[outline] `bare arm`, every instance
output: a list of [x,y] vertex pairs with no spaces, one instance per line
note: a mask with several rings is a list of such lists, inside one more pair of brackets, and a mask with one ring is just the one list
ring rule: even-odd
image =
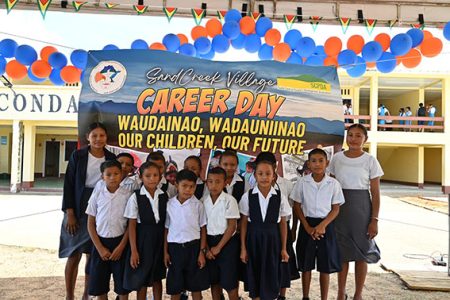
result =
[[202,226],[201,229],[201,230],[200,249],[198,259],[198,264],[201,270],[206,264],[205,253],[204,254],[203,249],[206,249],[207,245],[206,236],[206,226]]
[[241,243],[241,253],[240,257],[242,262],[247,263],[248,259],[246,245],[247,226],[248,224],[248,217],[244,215],[241,215],[240,227],[241,231],[240,233]]
[[169,267],[170,263],[171,265],[170,256],[168,250],[168,243],[167,238],[168,234],[168,230],[169,229],[165,228],[164,235],[164,262],[166,267]]
[[101,242],[96,230],[96,218],[93,216],[89,215],[88,218],[88,232],[94,245],[98,252],[102,260],[109,260],[109,259],[111,255],[110,251],[105,247],[103,245]]
[[305,230],[309,235],[313,235],[314,231],[314,228],[311,227],[307,221],[306,218],[303,213],[300,203],[296,202],[294,202],[294,212],[295,214],[298,218],[305,229]]
[[282,262],[288,262],[289,256],[287,252],[287,226],[286,217],[281,217],[280,223],[279,223],[281,239],[281,256]]
[[378,176],[377,178],[371,179],[370,182],[370,188],[372,199],[371,198],[372,209],[370,222],[368,228],[368,232],[367,232],[369,239],[373,239],[378,233],[378,219],[380,208],[380,179]]
[[211,251],[214,256],[218,255],[222,249],[229,241],[232,237],[235,232],[236,232],[237,224],[237,219],[227,219],[227,228],[223,235],[222,239],[220,241],[216,246],[211,248]]
[[110,257],[111,260],[116,261],[120,259],[127,244],[128,243],[129,231],[126,229],[124,234],[119,244],[113,251]]
[[136,239],[136,231],[137,219],[129,219],[128,224],[128,231],[130,247],[131,251],[130,264],[135,270],[139,264],[139,253],[137,248]]
[[315,229],[314,235],[316,239],[324,238],[323,237],[326,231],[326,227],[337,217],[339,213],[340,205],[338,204],[332,204],[332,208],[331,210],[323,221],[318,225],[315,228]]

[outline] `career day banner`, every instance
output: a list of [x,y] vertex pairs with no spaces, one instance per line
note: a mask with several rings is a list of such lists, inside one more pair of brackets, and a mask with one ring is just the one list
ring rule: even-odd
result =
[[84,137],[89,124],[96,121],[104,122],[108,130],[108,145],[147,153],[154,149],[180,150],[185,149],[198,149],[201,155],[210,158],[216,149],[233,148],[250,159],[262,151],[272,151],[284,162],[284,173],[288,164],[297,165],[302,164],[309,149],[322,147],[331,153],[341,149],[344,131],[342,104],[336,69],[329,67],[315,67],[287,64],[269,61],[257,62],[218,62],[193,58],[168,52],[143,50],[118,50],[114,51],[94,51],[90,52],[79,103],[79,133],[81,143],[86,142]]

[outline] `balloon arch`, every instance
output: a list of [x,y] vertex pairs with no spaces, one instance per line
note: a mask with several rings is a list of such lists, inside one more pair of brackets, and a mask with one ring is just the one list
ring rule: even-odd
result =
[[[155,42],[149,45],[146,41],[139,39],[132,42],[131,49],[151,49],[169,51],[205,59],[213,59],[216,53],[222,53],[227,52],[230,46],[236,49],[244,49],[251,53],[257,53],[260,60],[274,60],[282,62],[315,66],[335,66],[345,69],[350,77],[360,77],[366,72],[367,68],[376,68],[379,72],[386,73],[392,72],[400,62],[405,68],[416,68],[420,63],[423,57],[435,57],[441,53],[443,46],[441,39],[433,36],[429,31],[413,28],[404,33],[400,33],[391,38],[387,33],[380,33],[371,41],[366,42],[362,36],[354,35],[349,38],[345,48],[340,38],[334,36],[327,39],[323,45],[318,45],[311,37],[303,36],[298,29],[290,29],[283,37],[279,30],[274,28],[271,20],[266,17],[261,17],[255,22],[253,18],[249,16],[242,17],[238,10],[229,10],[225,16],[224,23],[215,18],[208,20],[205,26],[196,26],[191,29],[192,44],[185,34],[166,34],[161,42]],[[72,51],[69,58],[52,46],[47,46],[41,49],[39,56],[36,50],[28,45],[18,45],[13,39],[5,39],[0,42],[0,75],[6,74],[15,81],[28,76],[31,81],[39,83],[48,79],[55,85],[80,82],[87,62],[88,52],[80,49]],[[446,40],[450,41],[450,21],[443,28],[443,33]],[[104,46],[103,50],[115,50],[120,48],[112,44]]]

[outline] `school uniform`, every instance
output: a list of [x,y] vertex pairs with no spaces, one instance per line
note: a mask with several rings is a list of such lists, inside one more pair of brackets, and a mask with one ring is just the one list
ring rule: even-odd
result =
[[191,198],[182,203],[175,197],[168,199],[165,226],[168,230],[167,239],[169,256],[170,254],[171,263],[168,268],[166,283],[166,290],[169,295],[176,295],[186,290],[193,292],[201,291],[209,289],[208,270],[205,268],[200,269],[198,265],[198,259],[201,249],[201,245],[200,241],[201,235],[201,227],[206,226],[206,216],[203,205],[194,195]]
[[[65,174],[62,205],[62,210],[64,214],[63,220],[61,228],[59,250],[58,254],[60,258],[70,257],[75,253],[90,253],[92,249],[92,243],[87,230],[87,216],[85,213],[89,199],[93,191],[94,186],[101,177],[100,169],[98,163],[107,160],[115,159],[115,155],[106,149],[104,149],[104,157],[99,159],[92,156],[89,151],[90,147],[88,146],[73,152],[69,160]],[[68,221],[66,209],[73,209],[78,222],[79,227],[74,235],[67,233],[66,226]],[[97,164],[97,168],[93,167]]]
[[153,198],[144,186],[139,189],[141,190],[136,190],[129,199],[125,210],[124,217],[137,220],[136,231],[136,244],[139,257],[139,265],[135,270],[130,266],[131,248],[127,251],[124,275],[124,287],[129,290],[137,291],[146,286],[152,286],[155,281],[160,281],[166,277],[166,269],[164,263],[164,227],[165,223],[168,198],[167,194],[160,189],[156,190]]
[[177,191],[175,186],[166,180],[163,176],[160,182],[157,187],[168,194],[169,199],[177,195]]
[[206,188],[205,182],[200,178],[197,178],[196,187],[196,189],[194,195],[197,199],[201,200],[203,196],[204,196],[207,189]]
[[248,224],[246,241],[246,245],[248,257],[247,268],[247,285],[249,292],[250,298],[274,299],[278,296],[281,286],[281,237],[279,223],[282,217],[286,217],[291,214],[289,205],[286,196],[277,191],[272,186],[267,198],[263,196],[257,186],[244,194],[239,205],[241,214],[248,216]]
[[[213,204],[210,194],[204,197],[203,202],[207,219],[207,242],[209,249],[215,246],[221,241],[228,226],[228,219],[239,219],[240,215],[238,205],[236,199],[223,191]],[[223,288],[228,291],[232,290],[238,287],[239,276],[238,271],[240,249],[238,241],[234,235],[221,250],[214,260],[208,260],[207,265],[211,285],[219,284]]]
[[233,196],[237,201],[239,203],[244,193],[246,193],[250,188],[249,184],[243,177],[236,173],[235,173],[233,178],[231,182],[225,187],[224,192],[225,192]]
[[[339,182],[333,178],[325,175],[321,182],[316,182],[310,174],[298,180],[290,197],[295,201],[301,204],[303,212],[309,225],[312,227],[319,225],[328,215],[335,204],[342,205],[345,201]],[[298,267],[303,273],[315,269],[317,259],[317,271],[324,273],[332,273],[341,271],[341,260],[336,238],[333,221],[326,228],[325,236],[319,240],[314,240],[306,231],[303,224],[301,224],[298,236],[297,251]]]
[[[114,193],[109,192],[105,184],[104,188],[96,190],[89,199],[89,203],[85,213],[95,218],[96,226],[96,230],[101,242],[104,247],[108,248],[111,254],[120,243],[127,227],[127,219],[123,216],[129,195],[128,190],[118,188]],[[112,273],[114,281],[114,292],[120,295],[124,295],[130,292],[123,287],[123,275],[125,264],[125,256],[126,250],[124,250],[120,259],[116,261],[103,261],[97,249],[93,247],[90,260],[89,295],[97,296],[109,293],[110,279]]]

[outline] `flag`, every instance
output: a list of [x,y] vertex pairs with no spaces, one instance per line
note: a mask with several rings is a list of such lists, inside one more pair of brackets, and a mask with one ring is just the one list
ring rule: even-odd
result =
[[341,18],[340,16],[339,21],[340,22],[343,33],[344,34],[346,34],[347,31],[351,22],[351,18]]
[[251,16],[256,23],[258,20],[262,15],[262,14],[258,12],[254,12],[250,14],[252,15]]
[[424,30],[425,26],[425,24],[421,24],[419,23],[417,24],[410,24],[411,28],[415,28],[417,29]]
[[111,3],[105,3],[105,7],[109,9],[115,8],[115,7],[119,6],[119,4]]
[[163,10],[168,20],[169,23],[173,17],[176,13],[177,12],[177,8],[171,7],[164,7]]
[[40,11],[43,18],[44,20],[45,18],[45,16],[48,9],[49,8],[52,1],[53,0],[38,0],[37,3],[38,3],[38,7]]
[[217,11],[217,15],[219,20],[223,23],[224,23],[224,19],[227,12],[228,11]]
[[84,1],[72,1],[72,4],[76,12],[78,12],[81,8],[81,7],[88,2]]
[[371,35],[376,25],[377,21],[376,19],[365,19],[365,23],[366,29],[369,35]]
[[133,5],[134,10],[136,11],[138,15],[144,14],[147,11],[148,7],[149,6],[141,5]]
[[192,14],[194,18],[196,25],[200,25],[202,20],[205,16],[206,14],[206,10],[202,9],[191,9]]
[[391,29],[397,24],[398,20],[396,19],[394,20],[389,20],[388,23],[389,28]]
[[322,17],[316,16],[310,16],[310,21],[311,19],[310,23],[312,26],[314,32],[315,32],[317,28],[320,21],[321,19],[322,21]]
[[9,12],[13,9],[16,4],[17,4],[18,0],[5,0],[6,7],[7,11],[7,14],[9,14]]
[[290,30],[295,22],[296,16],[294,15],[284,15],[283,20],[284,18],[284,22],[286,26],[287,30]]

